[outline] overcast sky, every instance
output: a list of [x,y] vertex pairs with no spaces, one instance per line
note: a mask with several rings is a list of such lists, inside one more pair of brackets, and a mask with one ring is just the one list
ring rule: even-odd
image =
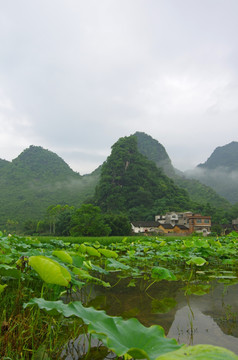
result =
[[12,160],[30,145],[39,145],[56,153],[66,161],[72,169],[82,174],[89,173],[105,161],[111,150],[111,146],[121,137],[130,135],[138,131],[143,131],[157,140],[164,146],[175,167],[181,170],[189,169],[206,160],[215,148],[237,140],[238,116],[238,0],[14,0],[0,0],[0,159]]

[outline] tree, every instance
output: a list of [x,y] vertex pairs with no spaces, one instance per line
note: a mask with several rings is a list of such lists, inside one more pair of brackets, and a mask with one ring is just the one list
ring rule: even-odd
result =
[[91,204],[84,204],[72,214],[70,229],[70,234],[73,236],[108,236],[111,231],[110,227],[104,222],[103,216],[99,207]]
[[70,231],[71,221],[72,215],[75,209],[72,207],[66,206],[63,211],[59,213],[55,227],[56,234],[59,235],[64,236],[68,236],[70,235]]
[[37,222],[36,220],[32,220],[30,219],[26,221],[25,222],[23,226],[23,230],[25,234],[29,235],[33,235],[35,232],[36,234]]
[[109,214],[109,213],[104,215],[104,220],[105,222],[111,229],[110,235],[113,236],[123,236],[130,235],[131,233],[131,225],[128,216],[123,214]]
[[[55,234],[56,232],[56,224],[59,220],[60,214],[69,209],[70,209],[69,205],[63,205],[57,204],[59,205],[51,205],[48,207],[46,212],[48,220],[49,220],[50,228],[50,235],[51,233]],[[72,206],[71,209],[73,208]]]

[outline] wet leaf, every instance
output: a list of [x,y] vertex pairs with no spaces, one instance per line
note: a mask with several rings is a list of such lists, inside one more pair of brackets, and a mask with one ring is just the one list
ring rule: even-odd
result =
[[101,257],[101,255],[98,250],[92,247],[86,246],[86,251],[88,254],[88,255],[92,256]]
[[56,256],[57,257],[61,260],[66,263],[72,264],[73,263],[73,259],[72,258],[67,252],[63,250],[58,250],[60,251],[53,251],[52,255]]
[[156,360],[177,360],[181,359],[196,360],[238,360],[238,356],[236,355],[232,352],[231,351],[224,348],[210,345],[197,345],[193,346],[185,346],[178,350],[158,357],[157,358]]
[[152,278],[156,279],[157,280],[164,280],[173,281],[177,280],[176,276],[174,275],[172,271],[168,270],[167,268],[159,267],[156,267],[152,268],[152,275],[151,273]]
[[194,264],[198,266],[202,266],[207,262],[204,258],[200,257],[193,257],[188,261],[186,261],[186,264],[191,265],[189,264]]
[[4,264],[0,264],[0,275],[3,276],[11,277],[16,279],[20,279],[21,278],[21,274],[20,270],[19,270],[14,267]]
[[108,258],[117,258],[118,256],[118,254],[114,251],[107,249],[98,249],[99,252],[103,255]]
[[70,280],[71,282],[71,276],[67,269],[65,268],[55,261],[51,259],[44,256],[31,256],[29,259],[29,264],[39,275],[45,283],[55,284],[68,287]]
[[178,349],[182,346],[178,345],[175,339],[166,338],[164,332],[163,328],[158,325],[154,325],[148,328],[142,325],[137,319],[133,318],[125,320],[120,317],[113,317],[109,316],[103,311],[99,311],[92,308],[85,308],[80,302],[76,301],[69,304],[65,304],[61,301],[46,301],[42,298],[38,299],[36,298],[24,305],[24,307],[31,305],[36,304],[42,309],[48,311],[57,310],[58,314],[63,314],[65,317],[76,316],[82,319],[88,326],[88,331],[101,340],[109,349],[113,351],[119,356],[123,356],[127,354],[137,359],[142,359],[155,360],[160,355],[165,354]]

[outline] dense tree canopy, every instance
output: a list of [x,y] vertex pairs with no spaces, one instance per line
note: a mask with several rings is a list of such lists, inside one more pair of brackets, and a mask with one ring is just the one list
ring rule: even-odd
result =
[[70,234],[73,236],[101,236],[105,235],[106,236],[110,234],[111,230],[109,226],[104,222],[103,216],[100,208],[91,204],[84,204],[78,209],[73,213],[71,220]]
[[96,204],[100,206],[104,212],[123,212],[137,214],[137,217],[143,218],[144,211],[153,208],[155,203],[167,201],[167,205],[171,210],[175,204],[177,209],[182,210],[188,209],[190,205],[189,197],[186,191],[176,186],[173,181],[165,175],[161,169],[157,168],[154,162],[150,161],[138,151],[137,144],[137,140],[135,136],[120,138],[118,142],[113,145],[111,154],[103,165],[101,171],[101,177],[98,185],[96,189],[95,198]]

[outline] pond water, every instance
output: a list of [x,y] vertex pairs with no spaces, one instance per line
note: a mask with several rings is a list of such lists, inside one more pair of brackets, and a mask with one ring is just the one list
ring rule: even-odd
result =
[[[154,284],[146,291],[145,290],[148,284],[144,279],[138,279],[131,282],[129,278],[123,279],[114,287],[107,289],[96,286],[91,286],[85,289],[77,296],[77,300],[81,300],[89,306],[92,306],[97,309],[105,310],[108,315],[117,316],[121,316],[124,318],[136,317],[143,325],[148,326],[156,324],[160,325],[164,328],[166,336],[174,338],[180,343],[185,343],[190,345],[201,344],[210,344],[224,347],[238,354],[238,303],[237,299],[238,289],[238,284],[227,284],[216,281],[208,282],[198,282],[187,285],[180,281],[173,282],[161,281]],[[116,278],[111,282],[111,284],[116,283]]]

